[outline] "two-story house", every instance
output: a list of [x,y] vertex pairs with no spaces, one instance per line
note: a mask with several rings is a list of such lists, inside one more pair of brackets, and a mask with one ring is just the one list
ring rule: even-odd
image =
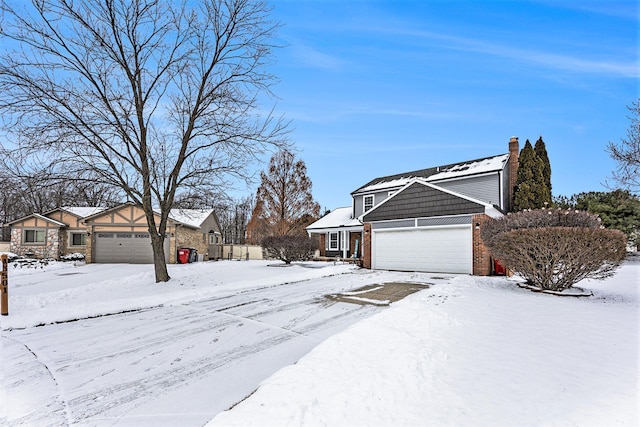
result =
[[480,239],[480,229],[486,217],[498,217],[511,210],[513,194],[518,164],[519,145],[517,137],[511,137],[508,152],[490,157],[376,178],[352,192],[352,206],[335,210],[307,227],[308,234],[319,234],[321,256],[361,259],[363,267],[375,269],[456,273],[486,275],[491,273],[491,259]]

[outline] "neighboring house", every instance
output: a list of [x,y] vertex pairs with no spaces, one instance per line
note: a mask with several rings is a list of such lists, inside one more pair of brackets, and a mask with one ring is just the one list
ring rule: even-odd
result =
[[[153,263],[153,255],[151,241],[145,215],[141,207],[131,203],[126,203],[85,218],[85,223],[90,237],[87,241],[86,263]],[[184,247],[195,248],[203,259],[218,259],[220,255],[221,234],[217,217],[212,209],[204,210],[182,209],[172,209],[168,220],[165,239],[165,258],[168,263],[175,263],[177,258],[177,250]],[[160,221],[159,214],[156,214],[156,222]]]
[[11,227],[11,234],[10,251],[22,256],[31,256],[41,258],[58,258],[63,255],[74,253],[85,254],[87,233],[86,226],[82,223],[83,219],[104,209],[99,207],[61,207],[43,214],[35,213],[6,224]]
[[321,256],[361,259],[363,267],[377,269],[486,275],[491,273],[491,259],[481,240],[479,231],[486,217],[498,217],[511,210],[518,160],[518,138],[512,137],[509,143],[509,152],[490,157],[377,178],[352,192],[352,207],[336,210],[307,227],[308,234],[319,234]]
[[[87,263],[153,263],[153,254],[145,214],[141,207],[131,203],[125,203],[110,209],[66,207],[56,209],[43,215],[33,214],[10,223],[11,229],[11,251],[23,256],[58,258],[62,255],[79,252],[84,254]],[[174,209],[170,212],[165,243],[165,257],[168,263],[176,263],[177,248],[187,247],[196,249],[203,259],[217,259],[221,257],[221,234],[218,220],[213,210]],[[155,218],[159,223],[159,214]]]

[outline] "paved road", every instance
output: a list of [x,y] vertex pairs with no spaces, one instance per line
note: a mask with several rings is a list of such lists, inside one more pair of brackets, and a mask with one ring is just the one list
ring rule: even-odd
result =
[[363,318],[384,309],[383,307],[338,302],[322,297],[337,287],[340,275],[322,279],[248,291],[225,297],[61,324],[3,332],[2,343],[7,362],[4,381],[11,393],[8,410],[9,418],[25,425],[193,425],[201,425],[252,392],[260,382],[282,367],[293,363],[323,340]]

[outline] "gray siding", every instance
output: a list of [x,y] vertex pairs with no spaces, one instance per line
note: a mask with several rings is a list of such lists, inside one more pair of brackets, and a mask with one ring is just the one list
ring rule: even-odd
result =
[[453,225],[472,224],[472,215],[465,215],[463,216],[444,217],[428,218],[422,218],[417,220],[417,226],[421,227],[424,226],[438,226]]
[[414,183],[385,204],[364,216],[364,222],[439,216],[471,214],[484,212],[484,206],[433,188],[418,183]]
[[425,227],[457,225],[472,224],[472,215],[462,215],[460,216],[449,216],[430,218],[422,218],[391,221],[372,222],[372,229],[376,230],[379,229],[402,228]]
[[372,192],[354,196],[355,217],[357,218],[364,213],[364,196],[374,195],[374,207],[381,203],[383,201],[388,198],[389,191],[397,191],[397,189],[388,190],[390,189],[385,189],[384,191]]
[[492,205],[502,206],[502,202],[500,195],[500,179],[497,172],[492,174],[448,181],[432,182],[434,184],[447,189],[479,200]]

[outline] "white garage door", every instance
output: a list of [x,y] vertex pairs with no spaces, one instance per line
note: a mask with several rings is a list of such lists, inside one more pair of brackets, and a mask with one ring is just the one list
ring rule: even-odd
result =
[[[149,233],[120,233],[96,232],[95,249],[95,262],[100,263],[153,263],[153,253],[151,245],[151,241]],[[169,239],[165,238],[165,257],[168,262]]]
[[431,228],[404,230],[374,230],[372,242],[372,263],[374,269],[409,271],[438,272],[447,273],[472,273],[472,233],[470,225],[462,227]]

